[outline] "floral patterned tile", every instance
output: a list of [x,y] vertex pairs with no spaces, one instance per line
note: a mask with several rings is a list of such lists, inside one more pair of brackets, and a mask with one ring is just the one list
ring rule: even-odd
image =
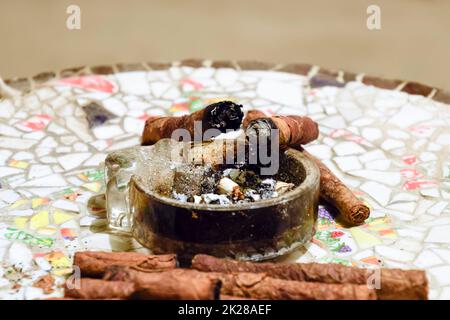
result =
[[148,65],[152,70],[99,74],[83,73],[82,69],[71,71],[66,78],[53,78],[46,82],[34,84],[28,92],[0,100],[0,297],[6,299],[32,299],[62,295],[61,289],[47,295],[31,284],[41,276],[50,272],[60,284],[71,271],[71,260],[74,252],[88,249],[138,251],[145,250],[134,240],[107,230],[104,206],[104,178],[101,163],[108,152],[137,145],[145,120],[152,115],[181,115],[198,110],[211,103],[223,99],[231,99],[244,105],[246,109],[258,108],[269,114],[307,114],[319,123],[321,133],[318,140],[305,148],[324,161],[372,210],[371,218],[362,226],[350,228],[341,225],[330,208],[320,206],[317,232],[312,242],[282,260],[293,262],[333,262],[363,267],[424,268],[430,279],[430,298],[447,299],[450,291],[450,157],[450,106],[425,97],[396,90],[382,89],[356,81],[344,83],[326,75],[314,75],[317,69],[270,67],[278,70],[256,69],[263,65],[244,64],[238,68],[233,64],[190,62],[186,64]]

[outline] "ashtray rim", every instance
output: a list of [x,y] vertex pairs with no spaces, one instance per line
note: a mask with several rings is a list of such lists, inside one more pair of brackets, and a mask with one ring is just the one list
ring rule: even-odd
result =
[[[292,148],[288,148],[283,152],[290,154],[296,159],[300,161],[305,170],[305,178],[303,182],[292,190],[274,198],[261,200],[253,202],[238,204],[221,205],[217,204],[198,204],[187,202],[183,202],[179,200],[173,199],[160,195],[155,192],[146,189],[143,183],[140,182],[139,176],[133,174],[130,179],[130,183],[137,189],[145,194],[150,198],[169,206],[179,207],[190,210],[209,211],[225,212],[232,211],[237,211],[262,208],[283,204],[292,200],[307,192],[314,192],[314,189],[319,187],[320,173],[319,169],[313,161],[309,159],[300,151]],[[130,193],[133,189],[135,188],[130,188]]]

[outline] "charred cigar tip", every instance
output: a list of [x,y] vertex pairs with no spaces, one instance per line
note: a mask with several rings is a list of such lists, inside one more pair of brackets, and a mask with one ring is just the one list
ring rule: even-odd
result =
[[218,129],[222,132],[224,132],[228,129],[237,130],[240,126],[244,115],[242,110],[243,106],[235,103],[231,101],[226,100],[215,103],[208,106],[204,109],[204,113],[203,124],[206,127],[203,129],[213,128]]

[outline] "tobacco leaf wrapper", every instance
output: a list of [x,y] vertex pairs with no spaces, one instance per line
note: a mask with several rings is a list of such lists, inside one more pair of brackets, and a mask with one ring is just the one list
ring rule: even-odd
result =
[[[110,280],[129,281],[133,281],[137,287],[145,288],[136,292],[139,298],[148,297],[142,293],[151,294],[159,290],[167,293],[163,296],[167,299],[173,297],[172,290],[168,291],[164,287],[154,285],[156,279],[158,275],[166,274],[177,279],[178,282],[183,281],[183,288],[178,288],[178,293],[175,298],[180,299],[180,293],[183,293],[181,299],[186,299],[195,297],[199,297],[199,293],[193,294],[187,294],[187,290],[195,290],[203,294],[205,293],[205,289],[197,290],[202,284],[212,280],[221,282],[222,286],[220,290],[220,295],[254,299],[279,299],[292,300],[315,299],[319,300],[328,299],[375,299],[376,297],[374,290],[369,289],[365,286],[346,284],[334,284],[312,283],[283,280],[269,277],[264,273],[247,273],[243,272],[233,273],[211,272],[200,272],[195,270],[185,269],[177,269],[160,273],[148,273],[127,268],[119,267],[116,268],[112,267],[107,272],[104,279]],[[162,295],[160,291],[158,294]]]
[[270,277],[265,273],[249,273],[245,272],[229,273],[220,273],[212,272],[211,275],[220,278],[222,285],[221,293],[227,295],[256,299],[283,300],[373,300],[377,298],[374,290],[369,288],[365,285],[341,284],[332,284],[313,282],[304,282],[278,279]]
[[243,117],[242,106],[230,101],[221,101],[210,105],[189,115],[178,117],[149,117],[146,122],[142,135],[141,145],[151,145],[164,138],[171,138],[173,132],[177,129],[184,129],[188,131],[193,141],[194,138],[195,122],[201,123],[201,135],[208,129],[218,129],[219,133],[224,132],[228,129],[235,130],[239,128]]
[[264,272],[271,277],[281,279],[287,280],[341,284],[343,283],[361,285],[366,286],[369,279],[374,279],[379,271],[380,281],[380,289],[376,290],[377,297],[382,300],[393,299],[423,300],[427,299],[428,287],[428,283],[425,272],[421,270],[379,269],[378,270],[349,267],[338,264],[298,263],[291,264],[285,263],[260,263],[244,262],[227,259],[221,259],[206,255],[196,255],[192,261],[192,268],[201,271],[227,273],[243,272],[260,273]]
[[[297,148],[301,146],[317,139],[319,134],[318,125],[310,117],[291,115],[289,116],[277,116],[258,118],[250,121],[246,121],[246,126],[244,126],[245,132],[248,137],[256,136],[260,139],[265,136],[270,139],[273,128],[274,129],[278,129],[279,141],[279,145],[281,149],[288,147]],[[255,115],[253,112],[251,116]]]
[[152,255],[133,252],[109,252],[87,251],[75,253],[74,260],[74,265],[79,267],[81,272],[82,276],[93,277],[102,277],[106,269],[111,265],[130,266],[146,270],[151,270],[158,271],[176,268],[177,264],[176,254]]
[[130,282],[135,284],[136,290],[131,298],[138,299],[177,300],[177,299],[186,300],[218,300],[221,286],[221,281],[215,277],[210,276],[196,270],[182,269],[176,269],[168,271],[156,272],[146,272],[128,267],[123,267],[113,266],[108,269],[103,279],[113,282],[117,281],[122,282]]
[[65,298],[86,299],[92,300],[97,299],[128,299],[135,291],[135,287],[134,283],[130,282],[122,281],[107,281],[99,279],[81,278],[78,287],[75,282],[70,285],[66,282],[65,289]]
[[370,209],[363,201],[359,200],[347,186],[331,172],[331,170],[327,167],[318,159],[303,149],[303,153],[317,165],[320,171],[320,197],[338,209],[341,217],[348,223],[352,225],[361,225],[370,215]]

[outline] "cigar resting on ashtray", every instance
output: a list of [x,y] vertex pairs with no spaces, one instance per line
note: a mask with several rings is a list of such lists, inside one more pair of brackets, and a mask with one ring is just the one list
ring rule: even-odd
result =
[[260,139],[262,138],[269,139],[278,136],[278,141],[280,149],[286,149],[287,147],[296,148],[313,141],[317,139],[319,135],[318,125],[311,118],[304,116],[291,115],[289,116],[278,116],[258,118],[245,123],[247,125],[243,127],[246,135],[250,140],[252,137]]
[[184,269],[175,269],[167,271],[155,272],[146,272],[132,267],[112,266],[105,272],[104,280],[114,282],[116,281],[134,283],[135,287],[135,292],[130,298],[135,299],[168,300],[217,300],[220,294],[221,282],[218,278],[196,270]]
[[151,145],[164,138],[174,138],[172,135],[176,129],[184,129],[190,135],[190,139],[194,140],[195,130],[199,131],[197,134],[203,135],[208,129],[216,129],[214,134],[211,130],[209,138],[224,132],[228,129],[235,130],[239,128],[243,117],[242,106],[230,101],[221,101],[210,105],[189,115],[178,117],[158,117],[154,116],[147,119],[142,135],[141,145]]
[[365,269],[345,266],[338,264],[298,263],[260,263],[244,262],[227,259],[222,259],[200,254],[194,257],[192,261],[192,268],[201,271],[217,273],[233,273],[238,272],[265,273],[269,276],[274,278],[288,280],[325,283],[332,284],[349,284],[360,285],[366,287],[370,284],[376,286],[377,284],[377,276],[379,286],[376,290],[377,297],[382,300],[403,299],[426,300],[428,297],[428,281],[425,272],[421,270],[412,270],[390,269],[385,268],[379,269]]
[[338,178],[318,159],[302,148],[302,146],[318,137],[318,127],[312,120],[307,117],[289,116],[281,116],[267,117],[263,112],[256,110],[251,110],[247,114],[243,121],[243,126],[247,136],[258,134],[262,134],[268,137],[270,129],[279,129],[280,147],[291,147],[300,150],[319,167],[320,173],[320,194],[321,198],[335,207],[345,222],[351,225],[361,225],[369,217],[370,213],[369,207],[356,197],[348,187]]
[[110,252],[88,251],[74,253],[74,266],[79,267],[82,277],[91,277],[95,278],[102,277],[107,267],[112,265],[131,266],[146,270],[153,270],[158,271],[172,269],[177,267],[177,260],[175,254],[154,255],[134,252]]
[[[135,283],[136,288],[145,288],[143,289],[137,289],[136,296],[140,298],[146,297],[144,292],[148,293],[160,290],[167,292],[161,286],[160,281],[156,282],[158,275],[166,274],[181,281],[185,281],[186,286],[183,286],[183,290],[178,289],[178,293],[183,292],[185,299],[186,293],[184,290],[196,290],[197,294],[192,294],[192,297],[200,297],[200,293],[205,294],[205,289],[199,285],[212,280],[221,282],[220,294],[222,295],[254,299],[289,300],[343,300],[367,300],[376,299],[375,291],[364,285],[342,284],[333,284],[293,281],[278,279],[269,277],[266,273],[253,273],[239,272],[233,273],[211,272],[201,272],[189,269],[176,269],[159,273],[145,272],[125,267],[111,267],[105,274],[104,280],[115,281],[130,281]],[[155,282],[160,285],[156,287]],[[176,298],[180,298],[177,294]]]

